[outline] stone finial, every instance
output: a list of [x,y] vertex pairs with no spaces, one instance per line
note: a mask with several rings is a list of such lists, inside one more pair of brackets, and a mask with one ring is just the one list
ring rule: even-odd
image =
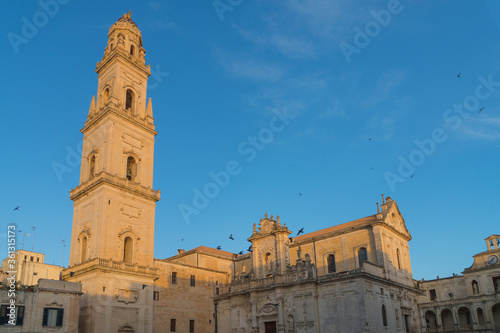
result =
[[381,194],[382,198],[382,204],[384,205],[385,204],[384,195],[385,194]]
[[378,201],[376,204],[377,206],[377,214],[380,214],[380,209]]
[[278,226],[282,227],[281,226],[280,221],[280,218],[278,214],[277,216],[277,222]]
[[256,224],[254,222],[253,227],[253,234],[256,234],[257,232],[256,228]]
[[265,213],[265,217],[267,220],[268,217],[267,210]]
[[92,96],[92,99],[90,104],[88,116],[91,117],[95,112],[95,107],[96,109],[95,104],[96,106],[95,101],[95,96]]
[[146,117],[149,118],[154,119],[153,117],[152,102],[151,98],[149,98],[146,111]]
[[273,216],[272,213],[270,219],[273,220]]

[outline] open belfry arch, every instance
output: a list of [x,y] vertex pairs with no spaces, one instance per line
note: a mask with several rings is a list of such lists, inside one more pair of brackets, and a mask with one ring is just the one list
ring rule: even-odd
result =
[[146,99],[147,81],[150,74],[150,66],[145,64],[145,50],[143,46],[141,33],[128,12],[109,28],[108,41],[102,60],[97,63],[96,71],[98,75],[97,97],[92,97],[87,119],[81,131],[84,135],[79,185],[69,193],[74,203],[74,212],[69,267],[62,273],[65,280],[82,283],[83,292],[80,315],[80,332],[153,332],[153,285],[158,272],[154,265],[154,234],[155,206],[161,194],[153,189],[153,166],[155,129],[151,101]]

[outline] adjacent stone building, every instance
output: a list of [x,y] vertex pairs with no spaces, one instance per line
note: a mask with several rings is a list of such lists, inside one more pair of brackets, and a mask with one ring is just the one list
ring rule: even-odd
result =
[[424,323],[422,332],[481,332],[496,333],[500,332],[500,235],[492,235],[486,239],[487,250],[474,255],[474,264],[463,271],[463,275],[455,275],[451,277],[419,282],[419,286],[422,293],[419,299],[419,310]]
[[[55,280],[40,279],[37,285],[33,287],[18,288],[15,292],[10,291],[8,286],[0,289],[0,332],[18,333],[20,332],[35,333],[57,332],[72,333],[78,333],[78,326],[81,290],[81,284]],[[13,299],[16,303],[11,303]]]
[[16,271],[16,281],[18,285],[32,286],[37,284],[39,279],[44,279],[59,280],[63,268],[59,266],[47,264],[44,263],[45,259],[45,254],[26,250],[17,250],[15,253],[14,268],[10,268],[9,261],[11,258],[7,258],[2,261],[2,265],[0,269],[0,281],[5,284],[6,280],[9,276],[9,271]]

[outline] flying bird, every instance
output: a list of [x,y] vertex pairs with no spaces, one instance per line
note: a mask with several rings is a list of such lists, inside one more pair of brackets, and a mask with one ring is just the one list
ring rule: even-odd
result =
[[219,246],[221,245],[217,246],[216,250],[217,248],[217,250],[221,250],[221,246]]
[[460,78],[461,74],[461,72],[459,72],[457,76],[457,78]]
[[299,196],[302,196],[302,193],[299,192]]
[[414,176],[415,175],[411,175],[410,178],[413,178]]
[[233,236],[234,235],[230,234],[229,239],[234,240]]
[[370,137],[369,140],[370,141],[373,139]]
[[293,242],[293,238],[291,237],[289,238],[290,242]]
[[302,233],[303,233],[304,228],[302,228],[298,231],[297,236],[301,234]]
[[18,211],[20,207],[21,206],[18,206],[13,209],[14,211]]
[[479,112],[479,113],[485,109],[485,107],[481,107],[483,108],[480,108],[478,112]]
[[247,251],[250,252],[252,252],[252,245],[250,245]]

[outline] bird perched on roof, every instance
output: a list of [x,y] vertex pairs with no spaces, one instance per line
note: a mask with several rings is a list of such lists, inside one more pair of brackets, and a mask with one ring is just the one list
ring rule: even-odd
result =
[[241,251],[237,254],[242,255],[243,255],[243,251]]
[[216,250],[217,248],[217,250],[221,250],[221,246],[219,246],[221,245],[217,246]]

